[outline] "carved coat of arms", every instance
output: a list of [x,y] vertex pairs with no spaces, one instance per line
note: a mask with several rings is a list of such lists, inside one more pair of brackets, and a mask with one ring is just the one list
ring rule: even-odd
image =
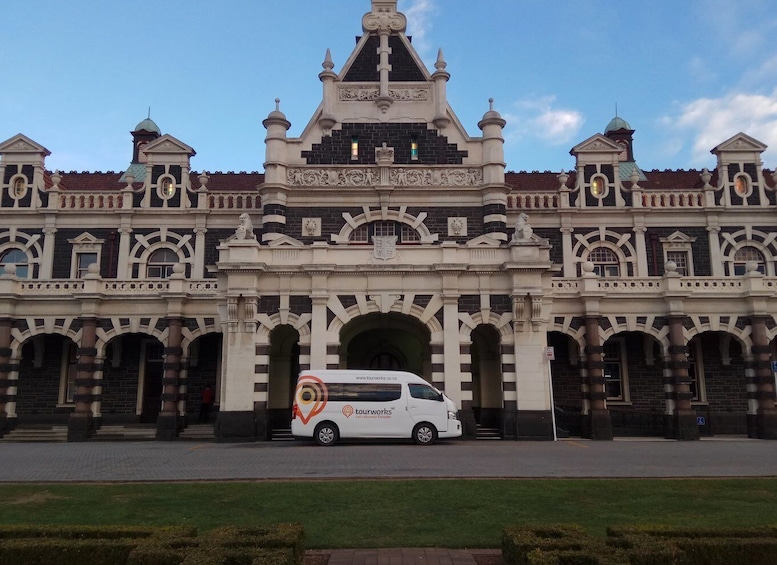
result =
[[395,258],[396,254],[396,248],[397,236],[373,236],[374,250],[374,258],[385,261]]

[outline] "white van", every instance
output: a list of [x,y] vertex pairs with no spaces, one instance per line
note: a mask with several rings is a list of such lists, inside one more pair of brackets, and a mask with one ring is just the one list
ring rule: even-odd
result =
[[360,370],[316,370],[301,372],[298,379],[292,413],[292,433],[295,437],[314,438],[319,445],[331,446],[340,438],[411,438],[419,445],[431,444],[438,438],[453,438],[462,436],[462,426],[456,415],[456,407],[451,400],[419,376],[407,372]]

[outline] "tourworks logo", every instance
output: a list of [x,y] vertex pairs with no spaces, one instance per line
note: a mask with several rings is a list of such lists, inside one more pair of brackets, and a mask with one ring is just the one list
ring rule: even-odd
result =
[[354,409],[354,407],[350,405],[345,405],[342,409],[343,414],[347,419],[354,415],[358,418],[370,419],[391,418],[393,415],[393,409],[362,409],[358,408]]
[[327,403],[328,395],[327,387],[321,379],[310,375],[306,375],[299,378],[295,393],[295,399],[297,407],[297,413],[304,425],[307,424],[313,417],[322,412]]
[[350,416],[354,414],[354,408],[350,405],[345,405],[342,409],[342,413],[346,418],[350,418]]

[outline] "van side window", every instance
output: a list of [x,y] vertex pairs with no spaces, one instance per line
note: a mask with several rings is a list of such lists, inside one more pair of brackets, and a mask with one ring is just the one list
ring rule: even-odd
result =
[[441,394],[429,386],[416,384],[408,384],[411,397],[421,399],[436,401],[442,401],[443,399]]
[[327,383],[328,400],[335,402],[388,402],[398,400],[401,396],[401,384],[377,383]]

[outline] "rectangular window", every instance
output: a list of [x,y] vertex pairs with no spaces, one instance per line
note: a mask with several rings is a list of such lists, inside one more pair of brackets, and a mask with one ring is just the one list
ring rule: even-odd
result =
[[418,151],[418,143],[417,138],[413,137],[411,141],[411,160],[418,160],[419,156]]
[[80,279],[84,278],[88,271],[89,265],[97,262],[97,253],[93,253],[78,253],[76,263],[77,261],[77,269],[76,278]]
[[666,258],[667,256],[667,261],[673,261],[677,266],[676,272],[683,276],[689,276],[688,263],[688,253],[685,251],[667,251]]
[[391,236],[396,235],[395,226],[395,222],[388,222],[383,221],[379,222],[374,222],[374,236]]
[[327,400],[333,402],[387,402],[398,400],[401,396],[401,389],[402,385],[398,383],[330,383],[326,385],[327,387]]
[[605,384],[607,396],[607,399],[613,401],[624,401],[628,399],[624,392],[627,387],[625,380],[624,362],[625,358],[622,351],[622,341],[610,340],[604,346],[604,351],[603,355]]
[[351,140],[351,159],[354,160],[358,160],[359,156],[359,142],[358,137],[353,136]]

